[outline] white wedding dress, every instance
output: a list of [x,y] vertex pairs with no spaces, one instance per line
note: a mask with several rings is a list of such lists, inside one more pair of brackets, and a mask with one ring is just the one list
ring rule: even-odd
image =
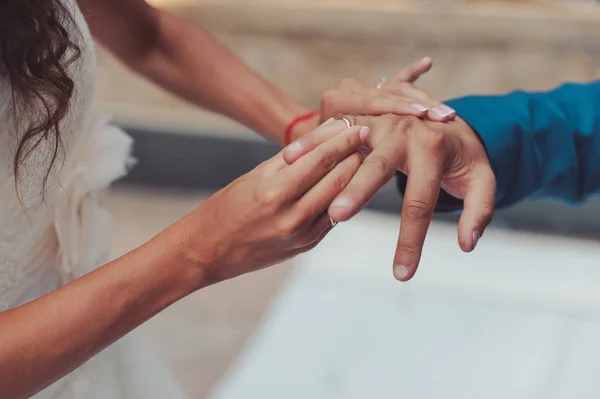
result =
[[[12,169],[15,148],[14,129],[26,121],[26,115],[12,116],[10,82],[0,74],[0,216],[0,312],[44,295],[106,263],[111,229],[111,216],[101,205],[102,192],[116,179],[124,175],[129,161],[131,139],[119,129],[109,125],[107,119],[94,116],[91,109],[95,78],[96,63],[92,39],[84,19],[74,0],[64,0],[71,9],[81,35],[81,58],[71,68],[71,74],[76,84],[76,91],[68,117],[62,122],[61,131],[64,149],[49,177],[42,197],[43,184],[50,148],[42,145],[28,159],[21,171],[17,197]],[[73,398],[102,399],[176,399],[185,397],[183,392],[148,344],[134,331],[61,380],[33,397],[39,399],[69,399]]]

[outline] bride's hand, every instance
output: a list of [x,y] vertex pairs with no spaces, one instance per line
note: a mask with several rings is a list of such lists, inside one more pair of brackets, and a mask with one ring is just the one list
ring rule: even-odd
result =
[[433,61],[427,57],[400,71],[393,79],[382,82],[378,85],[372,84],[365,84],[353,79],[344,79],[338,88],[329,90],[323,95],[321,103],[321,121],[326,120],[332,117],[339,117],[345,115],[371,115],[375,116],[384,114],[411,115],[439,122],[451,121],[455,118],[455,111],[449,107],[431,98],[423,91],[414,86],[414,82],[421,76],[430,70]]
[[216,282],[278,263],[310,249],[317,245],[333,226],[327,211],[331,203],[353,177],[362,162],[356,151],[370,135],[369,128],[357,126],[348,129],[343,121],[331,121],[316,130],[333,133],[333,138],[324,142],[292,165],[286,165],[281,152],[209,198],[201,207],[181,221],[188,226],[183,230],[191,232],[189,243],[193,255],[201,263],[210,265],[207,275],[209,282]]

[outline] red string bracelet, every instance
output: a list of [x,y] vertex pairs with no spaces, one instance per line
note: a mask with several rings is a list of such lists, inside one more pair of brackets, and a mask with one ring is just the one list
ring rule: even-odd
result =
[[284,137],[284,145],[289,145],[291,141],[291,136],[294,128],[297,124],[301,122],[312,118],[319,115],[319,111],[312,111],[298,116],[289,122],[285,130]]

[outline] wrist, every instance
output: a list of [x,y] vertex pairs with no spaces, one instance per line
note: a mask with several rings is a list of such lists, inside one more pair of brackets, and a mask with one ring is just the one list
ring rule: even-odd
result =
[[165,284],[177,287],[181,290],[178,294],[185,296],[211,284],[210,277],[210,271],[214,262],[213,252],[208,243],[204,243],[195,233],[200,226],[190,221],[188,216],[162,232],[142,247],[147,247],[149,253],[155,261],[158,268],[157,272],[162,274]]
[[253,104],[249,110],[252,115],[257,118],[255,123],[248,125],[260,133],[264,137],[278,143],[283,145],[285,142],[285,131],[291,121],[298,116],[305,114],[312,110],[292,98],[280,93],[281,97],[270,98],[267,103]]
[[286,146],[305,134],[313,130],[318,126],[320,119],[320,111],[310,111],[305,113],[298,115],[291,119],[287,125],[284,134],[284,139],[283,143],[285,147]]

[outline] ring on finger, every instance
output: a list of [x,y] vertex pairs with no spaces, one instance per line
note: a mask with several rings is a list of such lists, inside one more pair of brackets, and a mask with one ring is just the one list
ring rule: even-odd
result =
[[353,124],[351,120],[347,117],[341,117],[338,119],[344,121],[347,126],[347,128],[349,128],[353,126]]
[[384,84],[386,83],[387,79],[386,77],[381,77],[379,81],[376,86],[377,89],[380,90],[382,89]]

